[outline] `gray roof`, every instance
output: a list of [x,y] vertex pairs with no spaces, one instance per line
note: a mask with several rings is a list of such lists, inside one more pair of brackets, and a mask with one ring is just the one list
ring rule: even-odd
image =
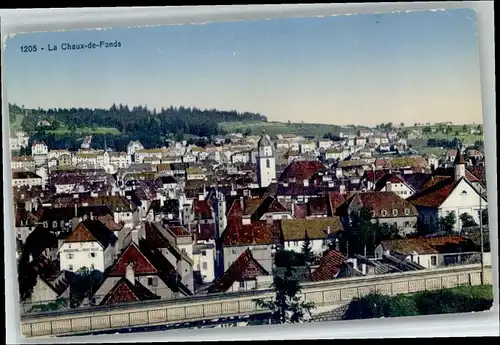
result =
[[269,134],[268,136],[264,130],[260,139],[257,144],[258,148],[262,147],[271,146],[272,148],[272,142],[269,136]]

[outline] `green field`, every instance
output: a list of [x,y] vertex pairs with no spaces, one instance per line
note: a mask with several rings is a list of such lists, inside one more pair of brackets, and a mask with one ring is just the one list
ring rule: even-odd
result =
[[329,132],[337,135],[343,128],[334,125],[322,124],[295,123],[271,122],[224,122],[220,124],[222,129],[230,133],[239,132],[244,133],[249,127],[252,135],[259,135],[264,129],[270,136],[274,136],[278,134],[295,134],[303,136],[313,136],[319,138],[323,137],[323,135]]
[[[119,135],[120,133],[119,129],[108,127],[98,127],[94,128],[86,127],[81,127],[83,128],[78,128],[74,131],[78,134],[108,134]],[[58,135],[70,134],[72,132],[67,128],[61,128],[59,129],[46,131],[50,133]]]

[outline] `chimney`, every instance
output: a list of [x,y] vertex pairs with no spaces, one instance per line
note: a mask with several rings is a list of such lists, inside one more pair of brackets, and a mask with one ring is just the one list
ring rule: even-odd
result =
[[361,266],[361,270],[363,275],[366,275],[367,271],[366,268],[367,268],[365,263],[362,263]]
[[338,237],[335,241],[335,249],[336,251],[340,251],[340,245]]
[[273,216],[271,215],[266,215],[266,223],[269,224],[273,224]]
[[346,193],[345,186],[344,184],[341,184],[339,187],[340,194],[344,194]]
[[240,206],[243,211],[244,209],[244,199],[242,195],[239,200],[240,202]]
[[327,226],[327,230],[326,228],[327,232],[327,234],[330,235],[331,231],[331,230],[330,226]]
[[132,262],[130,262],[126,267],[126,279],[134,285],[135,285],[135,267],[134,269],[135,264]]
[[309,185],[309,180],[308,179],[304,179],[303,182],[304,187],[308,187]]

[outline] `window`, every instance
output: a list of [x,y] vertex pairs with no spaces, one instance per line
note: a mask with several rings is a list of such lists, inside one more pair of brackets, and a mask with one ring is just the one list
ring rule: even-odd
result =
[[381,214],[382,216],[386,216],[387,215],[387,211],[385,210],[381,210]]
[[432,256],[431,259],[431,264],[432,266],[436,266],[437,264],[437,258],[436,256]]
[[73,271],[73,265],[69,265],[68,268],[69,271]]
[[239,284],[240,284],[240,288],[244,288],[245,284],[244,285],[244,281],[240,281]]
[[66,257],[68,259],[73,259],[74,257],[74,255],[72,254],[67,254]]
[[91,242],[91,247],[94,247],[95,245],[95,243],[93,242]]
[[397,216],[398,214],[398,210],[397,209],[393,209],[392,212],[393,216]]
[[234,249],[233,248],[231,252],[233,253],[231,254],[236,254],[236,250]]
[[201,254],[202,256],[206,256],[206,251],[202,251]]
[[158,278],[156,277],[148,277],[147,281],[147,285],[150,286],[152,286],[156,287],[158,284]]
[[89,252],[89,256],[92,258],[95,258],[96,257],[96,253],[92,252],[90,254]]
[[266,168],[270,168],[270,160],[268,159],[266,159]]
[[52,227],[55,228],[59,227],[58,226],[58,225],[57,221],[53,221]]
[[208,263],[207,262],[203,262],[202,265],[202,269],[207,270],[208,268]]
[[61,228],[64,227],[65,223],[63,219],[61,222],[60,220],[60,226]]
[[405,227],[410,227],[410,222],[409,221],[405,221],[404,225],[405,223]]
[[187,251],[183,248],[182,247],[181,252],[187,255]]
[[48,223],[46,220],[43,224],[44,228],[48,228]]
[[71,244],[68,244],[68,248],[71,249]]
[[411,211],[410,213],[410,209],[406,208],[405,207],[404,214],[408,216],[409,214],[410,216]]

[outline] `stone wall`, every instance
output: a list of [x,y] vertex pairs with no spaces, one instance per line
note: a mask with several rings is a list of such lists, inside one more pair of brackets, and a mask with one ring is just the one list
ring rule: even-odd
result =
[[[84,332],[166,324],[234,316],[241,316],[265,312],[267,311],[256,306],[252,299],[259,298],[266,299],[274,297],[273,290],[254,291],[252,295],[241,293],[217,295],[209,297],[186,299],[182,301],[158,301],[132,305],[54,313],[42,313],[23,316],[21,322],[22,334],[27,337],[32,337],[56,335],[66,335],[80,332]],[[420,291],[454,287],[461,285],[479,285],[481,281],[481,272],[480,265],[470,265],[447,268],[390,274],[384,276],[351,278],[304,284],[301,295],[305,301],[313,302],[320,308],[325,310],[338,308],[346,304],[355,297],[360,297],[374,291],[390,295]],[[492,284],[491,267],[487,267],[485,271],[485,284]]]

